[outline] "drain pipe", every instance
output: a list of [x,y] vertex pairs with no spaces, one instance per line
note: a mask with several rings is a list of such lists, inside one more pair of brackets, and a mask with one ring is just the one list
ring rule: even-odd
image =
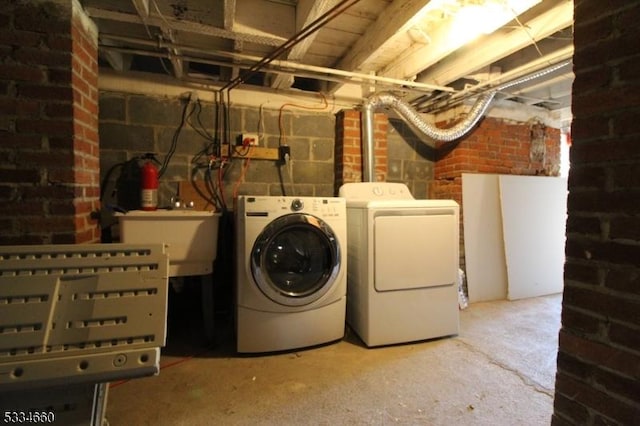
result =
[[400,115],[403,119],[425,135],[437,141],[449,142],[460,138],[470,131],[477,123],[484,114],[495,95],[497,91],[493,91],[480,95],[466,117],[451,128],[441,129],[423,119],[418,112],[407,103],[390,92],[380,92],[371,96],[363,102],[361,122],[363,160],[363,182],[375,182],[374,133],[374,111],[380,107],[390,107]]

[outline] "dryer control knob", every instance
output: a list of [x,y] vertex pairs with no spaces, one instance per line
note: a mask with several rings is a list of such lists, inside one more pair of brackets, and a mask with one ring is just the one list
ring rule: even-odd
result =
[[304,205],[303,201],[299,199],[294,199],[291,204],[291,209],[294,211],[299,211],[303,209]]

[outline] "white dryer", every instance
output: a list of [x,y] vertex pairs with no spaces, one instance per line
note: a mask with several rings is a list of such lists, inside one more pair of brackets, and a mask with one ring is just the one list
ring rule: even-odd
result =
[[236,327],[237,351],[243,353],[256,353],[296,349],[339,340],[344,336],[346,308],[346,211],[345,200],[341,198],[250,196],[239,196],[236,209]]
[[457,334],[459,330],[457,280],[459,265],[459,206],[454,200],[415,200],[405,184],[365,182],[345,184],[341,187],[339,195],[347,200],[348,272],[347,322],[367,346],[371,347],[423,340]]

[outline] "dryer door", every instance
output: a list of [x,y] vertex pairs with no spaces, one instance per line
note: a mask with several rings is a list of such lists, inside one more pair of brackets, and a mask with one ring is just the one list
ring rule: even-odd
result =
[[456,283],[459,262],[458,257],[457,218],[453,211],[447,213],[433,214],[427,210],[419,214],[411,215],[406,212],[402,215],[379,216],[375,218],[374,239],[374,251],[375,289],[380,292],[452,285]]
[[306,305],[321,298],[331,287],[341,267],[340,247],[333,230],[322,220],[312,215],[295,213],[279,217],[268,225],[257,238],[251,253],[251,268],[254,279],[261,291],[274,302],[289,306]]

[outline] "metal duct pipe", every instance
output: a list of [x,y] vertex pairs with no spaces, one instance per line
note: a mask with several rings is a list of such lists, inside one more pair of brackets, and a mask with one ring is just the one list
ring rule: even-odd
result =
[[375,181],[374,146],[374,113],[376,108],[384,106],[390,107],[401,115],[403,119],[414,126],[419,131],[431,138],[438,141],[450,142],[460,138],[470,131],[484,114],[495,95],[499,91],[546,75],[568,65],[571,61],[566,61],[534,73],[499,85],[491,90],[480,95],[465,118],[453,127],[445,129],[441,129],[425,121],[416,110],[407,103],[390,92],[383,92],[377,93],[368,98],[363,104],[361,122],[363,161],[363,181],[368,182]]
[[497,91],[493,91],[480,95],[475,103],[465,118],[453,127],[445,129],[441,129],[423,119],[418,112],[407,103],[390,92],[383,92],[377,93],[365,100],[362,109],[361,125],[363,158],[363,182],[375,182],[374,135],[374,113],[376,109],[383,106],[392,108],[406,121],[412,125],[423,134],[435,140],[448,142],[458,139],[463,136],[473,128],[484,114],[495,95]]

